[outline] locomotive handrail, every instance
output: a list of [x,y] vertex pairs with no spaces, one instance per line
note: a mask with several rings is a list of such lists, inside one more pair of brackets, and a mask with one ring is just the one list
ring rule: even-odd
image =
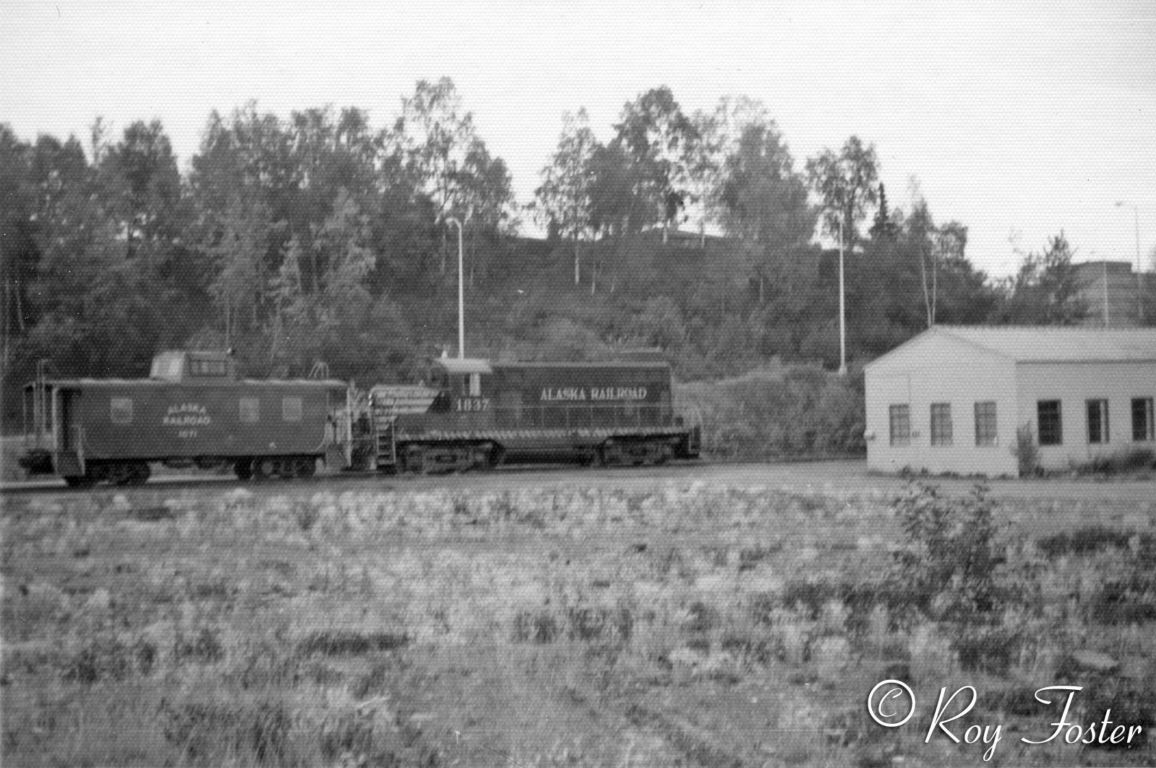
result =
[[404,430],[408,427],[417,431],[442,430],[454,431],[516,429],[571,429],[640,428],[644,427],[673,428],[677,426],[674,413],[669,405],[658,403],[632,404],[616,403],[560,404],[547,403],[531,405],[490,407],[476,412],[451,411],[438,413],[400,414],[389,420]]

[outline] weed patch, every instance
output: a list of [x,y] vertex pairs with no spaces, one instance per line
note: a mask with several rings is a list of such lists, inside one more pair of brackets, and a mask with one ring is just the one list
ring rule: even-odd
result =
[[160,714],[164,737],[188,762],[200,765],[223,765],[230,759],[273,765],[283,764],[289,747],[288,741],[293,724],[291,715],[284,703],[276,698],[260,697],[249,700],[227,701],[212,699],[205,701],[187,701],[171,704],[161,701]]
[[91,639],[75,652],[67,656],[63,664],[62,675],[64,680],[89,685],[104,680],[122,680],[134,673],[146,675],[152,671],[157,658],[157,647],[142,637],[131,643],[125,643],[113,636],[100,635]]
[[360,632],[344,630],[323,630],[310,633],[297,642],[297,653],[303,656],[318,654],[329,656],[361,656],[372,652],[391,651],[403,648],[410,642],[408,636],[403,633],[373,632]]

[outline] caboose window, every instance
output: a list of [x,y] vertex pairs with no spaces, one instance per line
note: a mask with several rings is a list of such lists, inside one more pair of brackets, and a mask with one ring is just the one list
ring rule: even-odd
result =
[[239,399],[239,418],[242,423],[257,423],[259,420],[259,398],[243,397]]
[[284,397],[282,401],[282,412],[284,421],[298,422],[302,420],[303,406],[301,397]]
[[113,424],[124,425],[131,424],[133,419],[133,402],[131,398],[117,397],[112,397],[110,401],[110,417]]
[[191,376],[207,377],[221,377],[226,375],[226,363],[222,360],[195,360],[190,360],[189,367]]

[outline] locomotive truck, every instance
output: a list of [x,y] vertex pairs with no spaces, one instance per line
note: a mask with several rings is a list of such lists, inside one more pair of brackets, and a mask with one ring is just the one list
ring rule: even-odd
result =
[[252,380],[238,378],[235,360],[225,352],[173,351],[157,354],[148,379],[51,379],[42,375],[25,389],[25,453],[20,462],[31,474],[51,473],[80,488],[101,482],[124,485],[145,482],[152,463],[206,469],[230,467],[240,480],[312,476],[319,460],[339,469],[372,469],[384,472],[441,472],[494,467],[505,462],[560,461],[613,465],[661,464],[672,458],[695,458],[699,455],[700,426],[689,426],[673,410],[670,367],[664,362],[548,363],[501,363],[478,359],[442,359],[431,362],[421,385],[376,385],[364,393],[337,379]]

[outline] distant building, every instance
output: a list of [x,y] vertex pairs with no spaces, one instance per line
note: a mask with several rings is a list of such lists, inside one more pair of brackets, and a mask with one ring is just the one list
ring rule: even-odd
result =
[[1074,265],[1081,287],[1080,296],[1087,304],[1089,312],[1083,324],[1087,326],[1114,327],[1132,327],[1140,325],[1138,297],[1140,285],[1129,261],[1104,261],[1081,262]]
[[1015,448],[1018,429],[1027,426],[1038,449],[1039,465],[1046,469],[1063,469],[1135,447],[1156,448],[1153,402],[1156,397],[1156,329],[1105,329],[1041,327],[980,327],[936,326],[865,366],[868,469],[884,472],[919,471],[997,476],[1018,474]]

